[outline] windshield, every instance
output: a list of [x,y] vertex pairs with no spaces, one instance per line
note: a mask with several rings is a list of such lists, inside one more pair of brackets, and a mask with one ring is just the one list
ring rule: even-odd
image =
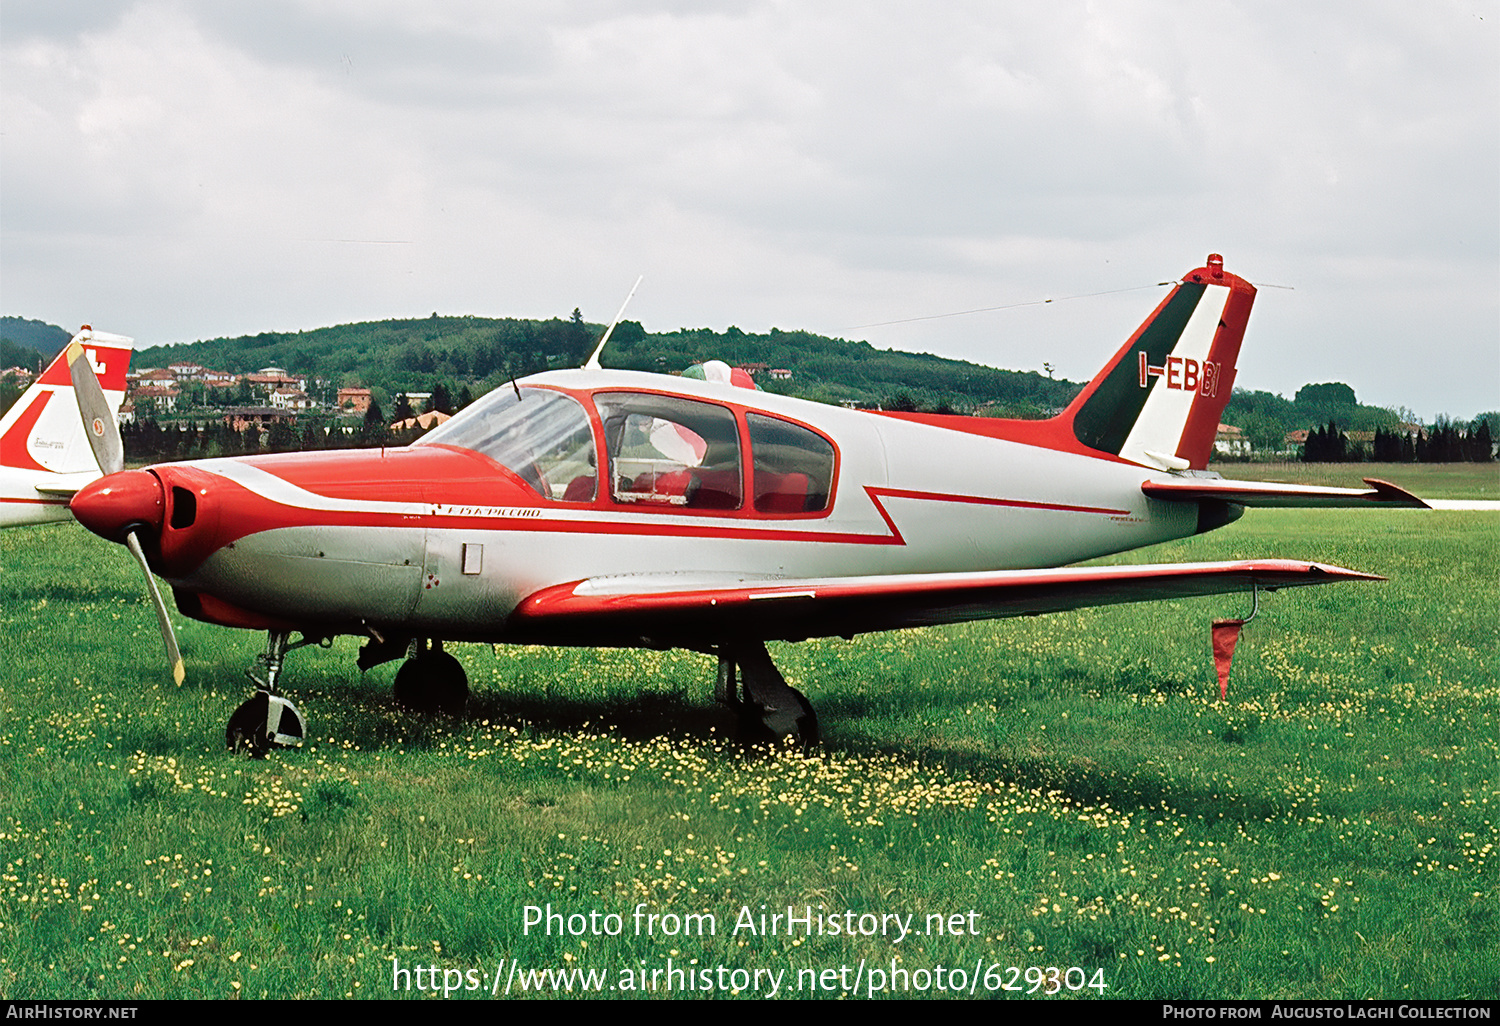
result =
[[416,445],[439,444],[466,448],[482,454],[511,470],[543,497],[560,501],[590,501],[594,498],[596,477],[594,444],[587,414],[579,403],[566,395],[543,389],[502,387],[490,393],[419,440]]

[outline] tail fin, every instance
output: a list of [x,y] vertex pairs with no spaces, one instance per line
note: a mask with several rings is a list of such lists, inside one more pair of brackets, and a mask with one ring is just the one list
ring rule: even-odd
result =
[[1061,416],[1082,446],[1156,469],[1171,470],[1206,468],[1223,410],[1231,396],[1237,357],[1256,291],[1250,283],[1223,270],[1223,257],[1210,253],[1205,266],[1186,275],[1099,374],[1085,388]]
[[[0,466],[61,474],[98,471],[74,396],[65,347],[0,421]],[[99,380],[112,414],[117,412],[125,392],[125,380],[134,340],[85,327],[71,340],[83,347]]]

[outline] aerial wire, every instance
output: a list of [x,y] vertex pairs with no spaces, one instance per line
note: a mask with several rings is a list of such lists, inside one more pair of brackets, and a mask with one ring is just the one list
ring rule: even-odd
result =
[[1060,297],[1049,298],[990,307],[965,310],[856,325],[845,329],[846,331],[962,316],[1042,305],[1078,299],[1125,293],[1175,284],[1172,280],[1153,284]]

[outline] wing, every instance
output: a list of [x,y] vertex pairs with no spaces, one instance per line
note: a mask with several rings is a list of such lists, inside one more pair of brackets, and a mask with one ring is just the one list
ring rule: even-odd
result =
[[525,642],[553,644],[692,647],[730,637],[794,640],[1053,612],[1089,606],[1246,591],[1384,578],[1335,566],[1293,561],[1268,560],[1214,563],[1095,567],[788,580],[686,582],[681,576],[638,576],[592,579],[546,588],[526,598],[512,614],[506,629]]
[[1142,486],[1143,493],[1154,499],[1185,502],[1213,499],[1254,507],[1367,507],[1430,508],[1426,502],[1394,484],[1376,479],[1364,479],[1368,490],[1217,479],[1184,479],[1168,481],[1145,481]]

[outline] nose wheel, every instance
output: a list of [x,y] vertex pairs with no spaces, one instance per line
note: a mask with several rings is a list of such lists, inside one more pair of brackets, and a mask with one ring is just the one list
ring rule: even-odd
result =
[[255,667],[245,673],[257,687],[254,696],[239,706],[231,716],[226,731],[226,745],[232,751],[245,753],[257,758],[263,757],[271,748],[301,746],[306,730],[304,717],[290,700],[278,694],[277,685],[286,655],[289,651],[311,644],[328,645],[330,640],[318,637],[305,637],[292,645],[288,643],[289,631],[270,631],[266,649],[257,659]]
[[289,700],[262,690],[235,710],[229,721],[226,731],[226,745],[231,751],[244,753],[257,758],[263,757],[273,747],[301,746],[305,733],[305,723],[300,713]]
[[415,653],[404,662],[397,673],[394,684],[394,696],[398,704],[407,710],[423,714],[444,713],[455,715],[461,713],[467,701],[469,691],[466,673],[456,658],[443,650],[441,641],[433,640],[431,649],[426,649],[422,641],[414,642]]

